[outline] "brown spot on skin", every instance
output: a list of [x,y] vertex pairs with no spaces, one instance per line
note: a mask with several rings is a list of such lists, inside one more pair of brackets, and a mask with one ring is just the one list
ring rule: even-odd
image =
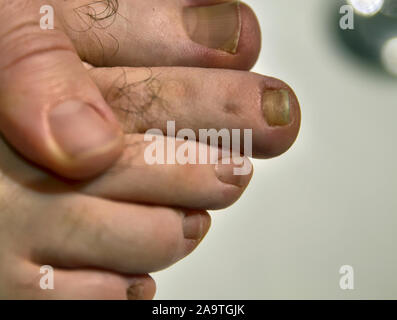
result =
[[230,104],[225,104],[223,108],[224,112],[228,114],[232,114],[237,115],[239,114],[239,106],[235,104],[229,103]]

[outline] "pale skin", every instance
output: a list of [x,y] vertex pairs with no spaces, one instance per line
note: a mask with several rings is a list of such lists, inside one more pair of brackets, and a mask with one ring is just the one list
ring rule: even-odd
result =
[[[260,46],[260,30],[254,14],[246,5],[240,5],[238,42],[228,42],[223,48],[213,48],[191,40],[183,26],[182,13],[186,6],[207,6],[226,1],[190,0],[99,1],[93,9],[90,0],[51,1],[31,0],[0,0],[4,6],[1,12],[0,45],[2,56],[0,63],[0,130],[4,137],[0,142],[0,299],[152,299],[155,292],[155,285],[149,273],[167,268],[192,252],[202,240],[210,226],[210,217],[206,210],[225,208],[238,200],[250,181],[251,175],[236,177],[233,173],[234,165],[148,165],[144,159],[144,151],[148,144],[142,135],[151,128],[158,128],[165,133],[167,120],[174,120],[179,128],[190,128],[197,132],[200,128],[253,129],[253,156],[259,158],[275,157],[286,151],[296,139],[300,124],[299,104],[292,90],[282,81],[247,72],[258,58]],[[54,6],[56,29],[43,31],[39,27],[39,8],[45,4]],[[43,264],[55,267],[55,290],[41,290],[39,286],[39,269]],[[288,122],[273,111],[279,109],[269,93],[280,91],[289,97]],[[51,112],[56,106],[65,102],[71,111],[81,102],[89,106],[76,121],[64,108],[54,118]],[[101,117],[83,122],[84,117],[93,116],[94,109]],[[95,128],[80,126],[79,122],[95,124]],[[88,23],[95,12],[96,24]],[[190,141],[194,148],[198,148],[198,142]]]

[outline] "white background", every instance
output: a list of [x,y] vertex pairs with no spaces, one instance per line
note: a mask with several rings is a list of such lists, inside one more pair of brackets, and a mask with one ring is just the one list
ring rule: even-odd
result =
[[[331,31],[337,21],[331,18],[336,12],[335,2],[327,0],[247,0],[258,16],[263,32],[263,50],[254,71],[283,79],[295,89],[302,106],[302,128],[298,141],[288,153],[277,159],[266,161],[254,161],[255,173],[252,183],[240,201],[231,208],[213,214],[213,227],[201,246],[190,256],[170,269],[153,275],[158,283],[157,299],[238,299],[343,298],[397,298],[397,81],[373,72],[369,67],[345,52]],[[355,267],[355,291],[342,291],[339,287],[339,268],[346,264]]]

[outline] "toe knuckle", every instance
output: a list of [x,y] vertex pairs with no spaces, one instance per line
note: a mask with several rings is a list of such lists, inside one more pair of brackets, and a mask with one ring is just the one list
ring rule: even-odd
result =
[[9,30],[7,33],[0,36],[0,46],[2,49],[2,58],[0,66],[2,70],[6,70],[25,61],[30,61],[37,57],[46,57],[46,54],[59,50],[74,52],[74,48],[72,43],[68,37],[59,29],[49,30],[43,30],[40,28],[38,19],[31,19],[17,25]]

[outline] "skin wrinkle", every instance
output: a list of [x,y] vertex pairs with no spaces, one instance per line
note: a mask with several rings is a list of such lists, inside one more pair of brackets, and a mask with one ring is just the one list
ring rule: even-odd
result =
[[[0,212],[4,212],[7,209],[12,209],[15,203],[18,199],[20,195],[21,191],[17,187],[12,178],[7,171],[7,167],[3,162],[8,160],[3,158],[0,161]],[[0,141],[3,141],[3,143],[0,142],[0,150],[6,148],[14,152],[13,147],[7,143],[4,136],[0,132]]]
[[119,160],[113,167],[109,168],[106,172],[106,176],[111,177],[111,176],[115,176],[123,172],[126,172],[126,170],[134,170],[134,169],[139,167],[138,165],[134,165],[134,158],[139,154],[140,150],[139,146],[145,143],[144,141],[137,141],[137,142],[126,144],[124,149],[127,151],[128,149],[128,156],[125,156],[125,155],[121,158]]
[[0,173],[0,185],[1,183],[0,190],[0,212],[2,212],[8,208],[6,207],[12,207],[12,205],[16,199],[17,197],[17,193],[15,192],[9,192],[9,190],[5,190],[4,186],[5,184],[5,177],[3,173],[1,171]]
[[[61,235],[60,233],[58,240],[59,246],[63,246],[65,249],[69,246],[73,246],[77,244],[74,243],[70,243],[70,239],[74,239],[73,235],[80,230],[84,228],[84,226],[87,222],[84,218],[89,211],[89,208],[85,204],[77,205],[74,203],[70,205],[66,203],[64,207],[63,206],[64,212],[61,216],[58,216],[60,223],[64,226],[65,230]],[[50,264],[55,267],[60,267],[57,262],[62,260],[62,253],[57,251],[51,250],[45,247],[35,250],[31,250],[30,255],[31,261],[40,265],[45,263]],[[100,229],[95,231],[97,232],[92,236],[92,248],[95,248],[95,245],[103,232],[104,231]]]
[[32,4],[32,0],[14,1],[16,0],[3,0],[2,2],[4,13],[6,7],[9,7],[16,12],[22,12],[20,11],[30,7]]

